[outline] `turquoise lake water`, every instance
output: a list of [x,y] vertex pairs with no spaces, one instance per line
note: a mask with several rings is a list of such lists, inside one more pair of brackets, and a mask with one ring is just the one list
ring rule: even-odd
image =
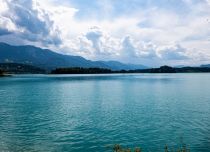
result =
[[50,151],[89,152],[112,152],[108,145],[120,144],[126,147],[142,147],[144,151],[148,151],[152,152],[163,151],[166,143],[170,147],[177,147],[182,143],[188,144],[192,152],[210,152],[210,74],[130,74],[122,75],[118,75],[61,75],[57,76],[49,75],[21,75],[10,77],[0,79],[0,151],[23,152],[33,152],[37,151],[46,152]]

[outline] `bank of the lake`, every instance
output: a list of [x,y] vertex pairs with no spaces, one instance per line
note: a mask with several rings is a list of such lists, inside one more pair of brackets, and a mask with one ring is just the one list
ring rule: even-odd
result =
[[155,68],[142,69],[130,70],[119,70],[115,71],[110,69],[98,68],[92,68],[74,67],[58,68],[56,69],[51,71],[51,74],[108,74],[131,73],[210,73],[210,68],[208,67],[188,67],[176,68],[168,66],[162,66],[158,68]]

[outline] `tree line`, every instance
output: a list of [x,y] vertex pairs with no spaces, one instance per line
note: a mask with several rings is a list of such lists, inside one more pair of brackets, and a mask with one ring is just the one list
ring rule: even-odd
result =
[[109,69],[101,68],[86,68],[78,67],[62,68],[58,68],[54,70],[51,71],[51,74],[102,74],[119,73],[197,73],[210,72],[210,68],[206,67],[188,67],[176,68],[168,66],[162,66],[159,68],[152,68],[146,69],[128,70],[119,70],[117,71]]

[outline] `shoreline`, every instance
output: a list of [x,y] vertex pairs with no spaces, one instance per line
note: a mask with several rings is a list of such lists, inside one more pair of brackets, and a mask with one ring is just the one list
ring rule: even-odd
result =
[[11,77],[13,75],[9,74],[0,74],[0,77]]
[[149,72],[114,72],[112,73],[16,73],[8,74],[0,75],[0,77],[10,77],[14,75],[107,75],[111,74],[115,75],[120,74],[152,74],[156,75],[161,74],[210,74],[210,72],[177,72],[173,73],[167,72],[157,73],[153,72],[155,73]]
[[158,68],[143,69],[129,70],[115,70],[100,68],[83,68],[79,67],[63,68],[58,68],[54,70],[51,71],[50,74],[116,74],[114,73],[118,74],[119,73],[123,74],[130,73],[128,74],[135,73],[150,73],[154,74],[159,73],[210,73],[210,68],[191,67],[175,68],[167,66],[162,66]]

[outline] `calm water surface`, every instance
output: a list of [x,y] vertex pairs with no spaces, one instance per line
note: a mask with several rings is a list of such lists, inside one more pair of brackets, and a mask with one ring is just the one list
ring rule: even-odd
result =
[[5,78],[0,78],[0,151],[21,151],[26,152],[37,151],[46,152],[50,151],[89,152],[107,152],[111,151],[107,146],[118,143],[124,146],[132,147],[141,146],[144,151],[163,151],[165,143],[172,147],[178,147],[183,141],[190,147],[192,152],[210,152],[210,74],[132,74],[130,75],[61,75],[57,76],[39,75],[22,75]]

